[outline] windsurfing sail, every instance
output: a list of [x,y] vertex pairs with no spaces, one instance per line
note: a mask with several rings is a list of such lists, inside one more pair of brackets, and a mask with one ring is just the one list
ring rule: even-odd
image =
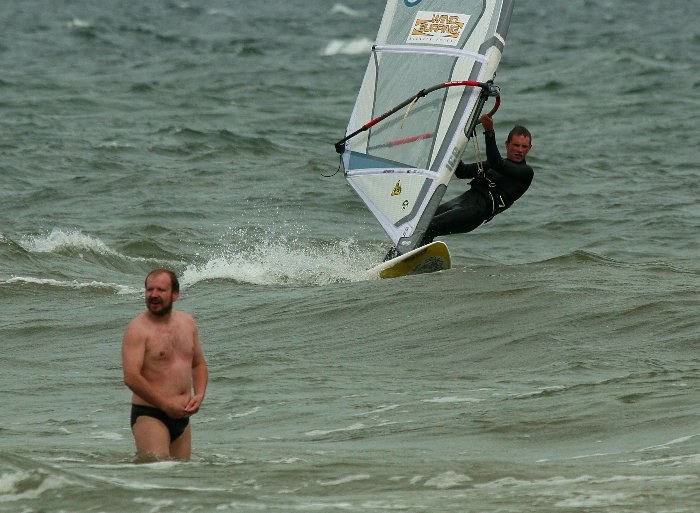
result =
[[500,103],[498,88],[492,84],[502,54],[515,0],[388,0],[368,64],[344,138],[336,143],[336,149],[341,155],[347,181],[365,203],[402,254],[418,246],[474,131],[485,103],[490,96],[498,97],[493,111]]

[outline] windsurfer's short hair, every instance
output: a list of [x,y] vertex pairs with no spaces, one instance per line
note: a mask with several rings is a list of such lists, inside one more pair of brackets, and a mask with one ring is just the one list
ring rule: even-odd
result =
[[170,276],[171,282],[171,291],[174,293],[179,293],[179,281],[176,275],[172,270],[164,268],[157,268],[148,273],[145,279],[145,287],[147,287],[147,282],[150,277],[154,275],[161,274],[166,274]]
[[507,142],[511,141],[513,136],[524,136],[530,139],[532,143],[532,137],[530,131],[525,127],[521,125],[515,125],[509,133],[507,138]]

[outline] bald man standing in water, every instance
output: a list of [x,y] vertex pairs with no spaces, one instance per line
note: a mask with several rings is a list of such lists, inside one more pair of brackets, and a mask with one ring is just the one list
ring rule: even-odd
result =
[[122,362],[125,383],[132,392],[131,424],[136,446],[138,460],[145,461],[168,459],[190,460],[192,441],[189,417],[198,412],[205,395],[208,379],[208,371],[199,338],[196,322],[190,314],[173,310],[173,304],[179,297],[179,283],[175,274],[168,269],[157,269],[148,274],[145,281],[145,299],[147,310],[133,319],[125,330],[122,346]]

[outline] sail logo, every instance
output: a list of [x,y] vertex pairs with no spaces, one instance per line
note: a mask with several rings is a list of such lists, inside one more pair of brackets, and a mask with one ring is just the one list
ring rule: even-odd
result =
[[419,11],[415,18],[413,27],[407,39],[407,43],[419,43],[423,44],[428,43],[452,46],[457,46],[460,38],[469,20],[469,15],[438,12]]
[[391,196],[397,196],[401,194],[402,190],[400,182],[400,180],[398,180],[391,193]]

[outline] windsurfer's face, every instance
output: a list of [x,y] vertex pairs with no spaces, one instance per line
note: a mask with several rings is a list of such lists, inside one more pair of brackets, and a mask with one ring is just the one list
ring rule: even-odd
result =
[[523,161],[531,148],[531,141],[529,137],[521,135],[513,135],[510,141],[506,141],[507,158],[513,162],[519,163]]

